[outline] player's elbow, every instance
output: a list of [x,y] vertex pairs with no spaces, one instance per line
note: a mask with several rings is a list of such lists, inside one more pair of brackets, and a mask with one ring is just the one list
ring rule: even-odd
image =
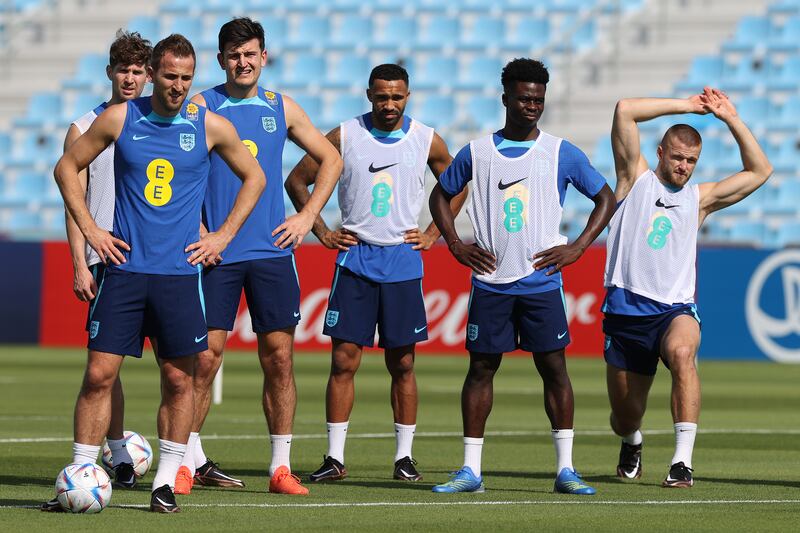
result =
[[628,99],[621,99],[616,103],[615,110],[615,117],[620,118],[629,118],[631,113],[631,101]]

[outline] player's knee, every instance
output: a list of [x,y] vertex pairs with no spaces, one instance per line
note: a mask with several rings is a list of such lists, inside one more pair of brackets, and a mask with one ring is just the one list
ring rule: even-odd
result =
[[262,357],[262,366],[268,378],[275,379],[285,379],[292,376],[293,368],[293,356],[291,348],[279,348]]
[[194,371],[194,379],[197,384],[210,384],[214,379],[222,361],[221,356],[217,356],[211,349],[198,354],[195,362]]
[[497,366],[488,361],[473,361],[470,365],[467,377],[468,380],[473,382],[490,381],[492,380],[497,370]]
[[413,375],[414,369],[414,358],[412,354],[407,354],[407,355],[397,359],[387,364],[387,368],[391,376],[395,378],[404,378]]
[[335,376],[345,376],[354,374],[358,369],[360,361],[358,354],[342,346],[340,346],[334,350],[332,355],[331,374]]
[[669,358],[670,368],[673,374],[683,374],[696,372],[695,359],[695,350],[693,346],[689,345],[678,345],[671,349]]
[[89,365],[86,369],[82,386],[82,394],[99,394],[111,391],[117,378],[117,374],[112,370],[99,365]]
[[162,387],[164,391],[173,396],[180,395],[184,395],[190,393],[193,389],[193,378],[192,374],[177,366],[162,364]]

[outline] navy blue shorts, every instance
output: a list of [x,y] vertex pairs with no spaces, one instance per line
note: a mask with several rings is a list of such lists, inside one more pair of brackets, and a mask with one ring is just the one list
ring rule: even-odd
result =
[[126,272],[115,268],[106,268],[99,281],[97,294],[90,307],[88,349],[95,351],[141,357],[144,338],[148,334],[158,339],[158,357],[168,359],[192,355],[207,349],[207,330],[204,314],[201,275],[163,275]]
[[333,338],[369,347],[374,345],[376,324],[378,329],[380,347],[390,349],[413,344],[427,340],[427,321],[422,290],[422,279],[417,279],[391,283],[381,283],[372,281],[337,265],[331,290],[323,333]]
[[[100,283],[106,268],[105,264],[101,262],[96,264],[89,267],[96,284],[99,288]],[[85,326],[85,330],[89,332],[91,317],[91,311],[95,301],[97,294],[96,294],[94,299],[89,302],[89,306],[87,312],[87,318]]]
[[[661,344],[662,338],[673,320],[680,315],[690,315],[700,323],[695,304],[687,304],[662,314],[641,316],[612,314],[606,314],[603,323],[603,331],[605,335],[604,356],[607,363],[615,367],[638,374],[651,376],[655,375],[659,359],[661,359]],[[665,360],[664,365],[668,366]]]
[[203,283],[206,305],[206,315],[208,327],[232,331],[237,313],[243,288],[251,317],[252,328],[255,333],[263,333],[296,326],[300,319],[300,287],[293,254],[274,258],[250,260],[229,264],[224,263],[204,270]]
[[497,293],[473,286],[470,298],[468,317],[466,349],[472,352],[500,354],[520,349],[534,353],[555,351],[565,348],[570,342],[563,290],[559,289],[539,293],[520,295]]

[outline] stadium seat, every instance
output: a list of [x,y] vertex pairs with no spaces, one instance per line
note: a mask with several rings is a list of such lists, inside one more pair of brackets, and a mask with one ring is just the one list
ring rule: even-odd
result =
[[775,0],[768,6],[768,12],[770,15],[789,14],[793,14],[800,13],[800,0]]
[[41,201],[45,192],[45,182],[46,178],[43,173],[32,171],[25,171],[19,173],[6,191],[7,198],[24,204]]
[[800,95],[797,94],[787,99],[782,105],[772,105],[769,120],[769,129],[774,132],[780,131],[791,132],[796,132],[800,124],[798,122],[800,115]]
[[281,49],[286,41],[287,37],[287,24],[285,19],[269,14],[259,18],[265,32],[265,45],[268,51],[275,49]]
[[486,16],[475,19],[474,24],[470,26],[462,25],[460,38],[458,44],[459,49],[480,50],[493,47],[497,47],[501,44],[506,30],[505,23],[503,18],[495,18]]
[[614,172],[614,162],[610,136],[603,136],[596,144],[593,156],[591,158],[592,165],[602,174],[606,176]]
[[79,90],[87,90],[111,85],[106,75],[106,68],[109,59],[107,55],[95,54],[88,54],[81,57],[79,61],[77,70],[75,74],[72,78],[65,80],[62,84],[64,88]]
[[[316,45],[321,47],[325,45],[329,40],[330,27],[328,18],[324,16],[310,15],[302,15],[294,27],[290,30],[286,44],[286,49],[298,50],[311,48]],[[323,71],[316,71],[318,73]]]
[[456,81],[458,73],[458,66],[456,58],[433,55],[428,57],[421,70],[417,72],[414,82],[414,86],[419,89],[437,90],[451,85]]
[[429,19],[427,24],[423,25],[422,29],[416,42],[415,47],[421,50],[425,50],[438,49],[446,47],[453,47],[457,45],[459,33],[459,19],[444,15],[432,15]]
[[767,41],[767,50],[771,53],[797,53],[800,48],[800,13],[788,18],[781,27],[779,31],[772,31]]
[[498,95],[489,97],[480,95],[474,95],[469,98],[466,106],[459,110],[460,116],[459,121],[475,130],[482,132],[488,132],[499,128],[503,122],[504,109]]
[[500,89],[500,74],[504,65],[500,60],[496,58],[479,55],[473,58],[466,67],[459,69],[458,78],[455,87],[461,90],[481,90],[485,88]]
[[723,71],[724,61],[722,57],[718,56],[698,56],[693,59],[687,78],[675,85],[678,91],[699,92],[707,85],[714,86],[719,86]]
[[739,93],[751,93],[758,82],[762,82],[765,79],[768,67],[763,60],[757,60],[748,55],[743,57],[736,64],[726,65],[723,69],[723,77],[720,83],[720,88],[730,94]]
[[[337,126],[344,121],[369,111],[370,105],[363,93],[353,94],[346,93],[337,96],[328,102],[324,107],[323,115],[318,125],[325,131]],[[363,83],[366,84],[366,79]]]
[[323,80],[326,73],[324,57],[320,55],[309,53],[299,53],[294,57],[294,61],[289,64],[283,64],[283,74],[282,78],[284,85],[288,88],[306,88],[309,84],[309,80]]
[[412,116],[416,117],[422,122],[432,127],[437,128],[451,124],[454,119],[455,106],[452,97],[436,94],[431,94],[426,97],[422,103],[414,106],[413,112]]
[[756,246],[761,246],[767,238],[767,233],[768,229],[765,223],[760,221],[744,220],[738,220],[732,226],[728,234],[731,242]]
[[42,130],[32,130],[24,135],[20,143],[15,143],[12,149],[11,157],[6,161],[6,165],[21,168],[28,167],[32,167],[38,164],[54,163],[60,157],[62,150],[62,138],[56,140],[53,135],[49,134]]
[[768,39],[773,30],[769,18],[762,16],[745,16],[739,22],[733,39],[728,41],[723,44],[722,49],[725,52],[743,52],[752,53],[758,46],[762,46]]
[[150,40],[153,45],[161,38],[160,26],[158,18],[150,16],[137,16],[130,20],[128,24],[128,30],[140,33],[140,35],[146,39]]
[[771,161],[776,173],[781,172],[789,174],[800,171],[800,138],[793,135],[786,138],[779,143],[777,150]]
[[360,46],[366,47],[370,45],[373,31],[371,19],[367,17],[356,14],[348,14],[340,19],[333,32],[329,41],[329,45],[334,49],[349,49]]
[[512,27],[511,31],[506,33],[502,44],[504,49],[525,49],[523,50],[538,49],[543,47],[550,41],[550,24],[548,19],[543,17],[525,16],[519,18]]
[[800,222],[796,221],[789,222],[785,222],[778,227],[775,239],[775,245],[779,247],[796,247],[800,246]]
[[385,18],[383,26],[373,25],[372,47],[375,49],[386,50],[395,50],[404,46],[409,47],[413,45],[416,41],[417,31],[417,22],[415,18],[398,15]]
[[41,226],[41,218],[39,212],[26,208],[14,209],[11,215],[8,224],[8,229],[13,233],[29,233],[40,230]]
[[328,67],[328,74],[323,83],[323,87],[330,88],[359,88],[366,87],[371,69],[371,66],[367,57],[351,53],[343,55],[336,61],[334,65]]
[[291,96],[301,107],[310,118],[312,122],[318,121],[322,115],[322,106],[320,98],[317,96],[300,93]]
[[800,180],[797,178],[791,178],[783,181],[777,188],[775,196],[765,204],[765,213],[774,215],[800,214]]
[[[792,92],[797,92],[800,87],[800,54],[789,56],[781,65],[772,64],[766,83],[766,88],[771,92],[787,91]],[[800,27],[797,31],[800,32]]]
[[[162,35],[180,34],[187,38],[195,48],[200,48],[207,43],[203,29],[202,19],[197,17],[177,17],[172,20],[170,24],[162,27]],[[213,49],[216,49],[217,41],[215,37],[211,42],[213,42]]]
[[751,127],[756,127],[764,123],[768,115],[770,105],[768,99],[764,97],[754,96],[745,96],[735,101],[736,108],[739,115],[746,124]]
[[40,127],[46,124],[55,124],[59,122],[62,112],[62,100],[59,93],[41,92],[32,95],[28,105],[27,113],[25,116],[16,118],[13,122],[15,127],[26,128],[33,128]]

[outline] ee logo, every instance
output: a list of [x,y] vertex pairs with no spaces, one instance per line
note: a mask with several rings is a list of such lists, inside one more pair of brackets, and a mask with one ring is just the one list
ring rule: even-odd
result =
[[146,171],[148,182],[144,190],[146,200],[152,205],[159,207],[165,205],[171,200],[172,194],[172,190],[170,183],[174,177],[174,168],[168,160],[161,158],[150,161],[148,165]]

